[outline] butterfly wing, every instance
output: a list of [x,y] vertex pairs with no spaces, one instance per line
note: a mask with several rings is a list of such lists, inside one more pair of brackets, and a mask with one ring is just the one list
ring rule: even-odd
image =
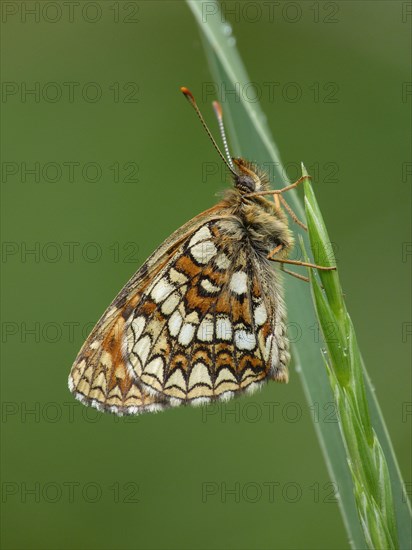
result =
[[287,365],[289,358],[284,309],[279,282],[264,255],[258,253],[236,230],[239,220],[229,215],[217,220],[208,221],[193,231],[166,266],[160,270],[143,291],[140,301],[126,323],[123,353],[128,369],[147,393],[172,405],[183,403],[202,403],[219,398],[225,399],[245,390],[251,391],[270,378],[287,382]]
[[182,403],[203,403],[215,399],[227,399],[238,393],[255,389],[265,380],[287,381],[288,345],[286,335],[284,308],[279,281],[263,255],[257,253],[242,237],[236,238],[237,219],[220,204],[185,225],[168,239],[144,264],[109,307],[84,344],[72,368],[69,380],[69,388],[82,403],[120,414],[136,414]]

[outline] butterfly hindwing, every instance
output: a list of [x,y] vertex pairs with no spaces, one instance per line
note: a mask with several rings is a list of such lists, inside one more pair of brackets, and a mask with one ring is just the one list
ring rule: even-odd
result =
[[164,269],[162,269],[144,291],[140,302],[129,319],[123,349],[130,370],[146,391],[173,404],[190,402],[201,403],[218,398],[228,398],[237,392],[254,389],[262,381],[271,377],[280,380],[286,380],[288,356],[282,301],[275,276],[263,260],[244,242],[229,238],[219,219],[204,224],[191,235]]

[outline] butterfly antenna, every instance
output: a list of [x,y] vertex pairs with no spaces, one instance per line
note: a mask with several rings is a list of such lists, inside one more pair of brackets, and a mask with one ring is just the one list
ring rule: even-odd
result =
[[233,172],[234,168],[233,163],[230,154],[226,135],[223,120],[223,113],[221,105],[218,101],[213,101],[213,107],[218,121],[219,127],[220,132],[223,143],[226,156],[229,164]]
[[[191,104],[199,118],[211,141],[220,156],[225,164],[233,175],[237,176],[237,174],[232,166],[225,157],[218,146],[209,129],[198,107],[194,97],[188,88],[184,87],[180,87],[182,92]],[[226,144],[225,150],[227,146]]]

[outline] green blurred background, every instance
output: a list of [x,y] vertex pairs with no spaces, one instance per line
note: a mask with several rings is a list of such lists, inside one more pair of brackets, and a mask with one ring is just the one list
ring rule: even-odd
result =
[[[123,420],[82,407],[67,391],[67,377],[72,362],[87,333],[120,288],[157,245],[182,223],[215,203],[214,195],[226,185],[218,158],[178,88],[181,84],[191,88],[216,134],[216,125],[210,108],[212,82],[194,19],[184,1],[104,2],[2,2],[2,386],[2,547],[6,549],[190,549],[349,548],[347,538],[311,420],[334,421],[333,410],[306,403],[298,374],[292,371],[289,386],[268,385],[261,393],[216,408],[175,410]],[[410,95],[409,74],[410,2],[300,2],[225,2],[223,6],[291,179],[295,178],[297,163],[303,160],[314,177],[315,188],[337,255],[348,306],[409,490],[411,481],[410,272]],[[318,336],[314,326],[298,326],[298,330]],[[218,99],[225,103],[224,89],[217,88]]]

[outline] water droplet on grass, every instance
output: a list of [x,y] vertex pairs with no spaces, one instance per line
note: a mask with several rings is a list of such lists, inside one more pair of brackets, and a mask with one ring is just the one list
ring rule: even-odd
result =
[[231,36],[233,31],[232,28],[232,26],[228,23],[227,23],[223,25],[223,33],[227,36]]

